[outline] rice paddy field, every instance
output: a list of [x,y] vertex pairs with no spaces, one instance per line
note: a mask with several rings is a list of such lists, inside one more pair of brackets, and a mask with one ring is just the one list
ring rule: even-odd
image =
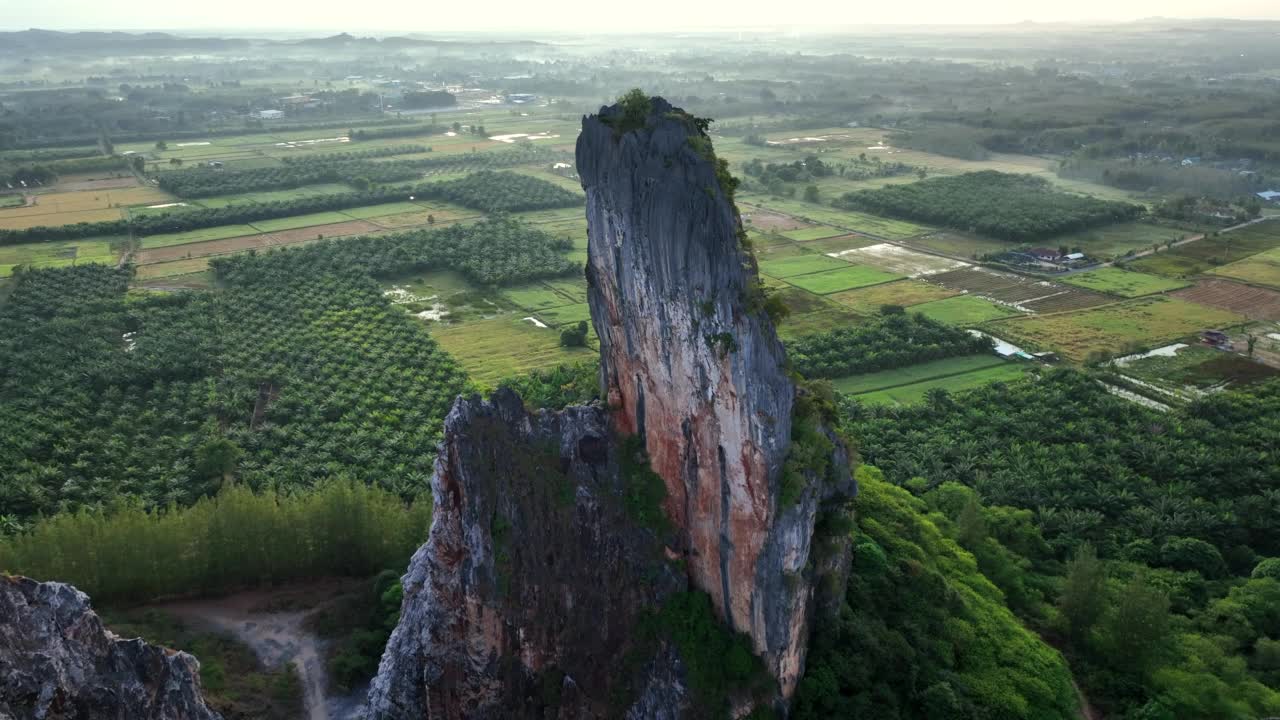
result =
[[1195,286],[1177,291],[1173,295],[1189,301],[1238,313],[1254,320],[1280,320],[1280,291],[1247,285],[1223,279],[1205,279],[1197,282]]
[[113,249],[113,242],[109,239],[87,239],[83,240],[9,245],[0,245],[0,277],[9,277],[15,267],[22,265],[34,267],[56,267],[86,263],[113,264],[120,254]]
[[599,351],[593,347],[565,348],[560,345],[560,331],[555,328],[540,328],[531,321],[512,315],[505,315],[495,318],[452,326],[433,327],[431,333],[440,346],[460,362],[474,381],[495,386],[501,379],[533,370],[594,358]]
[[1112,259],[1123,256],[1130,251],[1140,251],[1149,249],[1154,245],[1179,240],[1197,234],[1191,231],[1139,222],[1132,222],[1106,226],[1083,232],[1059,236],[1053,239],[1054,246],[1065,246],[1073,250],[1078,249],[1091,257],[1102,259]]
[[1211,274],[1218,275],[1243,281],[1247,283],[1280,288],[1280,249],[1274,249],[1210,270]]
[[[851,395],[855,399],[866,404],[895,405],[908,405],[922,402],[931,390],[939,389],[954,392],[972,389],[994,382],[1013,382],[1026,377],[1028,365],[992,358],[992,364],[985,357],[981,360],[973,359],[976,368],[956,373],[950,372],[946,365],[930,370],[918,370],[924,365],[907,369],[912,371],[911,375],[923,375],[929,372],[942,372],[940,376],[863,391]],[[883,383],[896,382],[909,374],[905,373],[896,377],[891,375],[879,379]],[[937,361],[946,364],[948,360]]]
[[833,387],[839,392],[855,395],[868,392],[917,383],[927,380],[964,374],[976,370],[1003,364],[1009,362],[993,354],[982,354],[942,359],[918,364],[907,367],[844,377],[832,380]]
[[1017,311],[983,298],[971,295],[959,295],[912,306],[910,311],[921,313],[933,320],[951,325],[964,326],[975,326],[989,321],[1019,315]]
[[801,254],[780,259],[771,259],[760,263],[760,272],[773,277],[783,279],[795,276],[843,268],[848,267],[849,263],[823,255],[813,254]]
[[1189,282],[1138,272],[1111,267],[1107,267],[1098,270],[1070,275],[1061,280],[1065,283],[1101,292],[1129,298],[1172,291],[1189,286]]
[[924,282],[908,279],[835,293],[826,297],[857,312],[864,314],[875,314],[883,305],[895,305],[910,308],[920,304],[943,299],[959,294],[957,291]]
[[1245,323],[1246,318],[1236,313],[1171,297],[1149,297],[1075,312],[1036,316],[991,322],[985,327],[993,334],[1030,349],[1053,349],[1074,362],[1082,362],[1094,353],[1103,352],[1111,353],[1134,350],[1174,341],[1207,328],[1221,329]]
[[819,295],[828,295],[837,292],[899,280],[904,276],[861,265],[850,265],[846,263],[845,267],[813,273],[791,276],[785,279],[789,284]]
[[928,232],[930,228],[909,222],[885,218],[854,211],[846,211],[828,206],[743,192],[739,197],[740,205],[758,210],[765,210],[784,213],[799,219],[827,225],[847,231],[858,232],[881,238],[900,239],[911,237]]

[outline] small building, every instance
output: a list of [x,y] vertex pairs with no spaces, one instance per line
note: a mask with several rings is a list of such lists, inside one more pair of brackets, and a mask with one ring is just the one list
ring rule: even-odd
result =
[[533,94],[525,93],[509,93],[507,97],[508,102],[515,104],[526,104],[534,101],[537,96]]
[[1201,332],[1201,339],[1204,344],[1211,345],[1217,347],[1222,347],[1229,348],[1231,344],[1229,335],[1219,330],[1205,330]]
[[1258,197],[1267,202],[1271,202],[1280,203],[1280,191],[1270,190],[1256,193]]
[[1056,262],[1062,258],[1061,254],[1058,250],[1047,248],[1040,247],[1036,248],[1031,248],[1025,252],[1038,260],[1046,262]]
[[262,110],[252,113],[253,117],[262,120],[275,120],[282,119],[285,115],[284,111],[271,109],[272,110]]
[[1085,261],[1086,257],[1084,253],[1076,252],[1065,255],[1062,259],[1067,262],[1074,263]]

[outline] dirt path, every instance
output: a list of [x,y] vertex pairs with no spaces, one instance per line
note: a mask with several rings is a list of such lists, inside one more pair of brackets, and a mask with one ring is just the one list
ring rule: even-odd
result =
[[[355,710],[361,698],[359,692],[350,697],[328,697],[323,641],[304,625],[304,621],[310,610],[271,611],[272,604],[283,596],[282,592],[250,591],[220,598],[181,601],[159,604],[155,608],[182,618],[196,625],[232,635],[252,649],[266,667],[275,669],[289,663],[294,666],[303,691],[306,720],[347,720],[355,718]],[[296,587],[286,592],[296,593]]]

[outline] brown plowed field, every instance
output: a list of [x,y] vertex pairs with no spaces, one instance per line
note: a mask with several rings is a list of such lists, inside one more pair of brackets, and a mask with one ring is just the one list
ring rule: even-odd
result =
[[1170,294],[1186,300],[1213,307],[1234,311],[1254,320],[1280,320],[1280,292],[1246,285],[1229,281],[1227,280],[1200,280],[1195,286],[1176,291]]
[[321,235],[327,238],[378,232],[379,227],[366,221],[351,221],[269,233],[163,247],[140,251],[136,256],[136,261],[139,265],[181,259],[233,253],[250,249],[293,244],[317,239]]

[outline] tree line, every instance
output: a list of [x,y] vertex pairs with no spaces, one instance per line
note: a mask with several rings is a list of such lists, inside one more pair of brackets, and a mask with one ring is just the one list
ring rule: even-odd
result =
[[351,183],[360,177],[369,183],[389,183],[411,180],[421,176],[421,170],[409,165],[393,162],[377,162],[361,159],[314,161],[270,167],[241,170],[215,170],[210,167],[161,173],[156,180],[160,188],[184,198],[197,198],[260,191],[282,190],[323,183]]
[[489,173],[480,180],[463,179],[415,186],[380,187],[366,190],[313,196],[268,202],[235,204],[217,208],[202,208],[137,216],[130,219],[54,226],[41,226],[18,230],[0,230],[0,245],[66,240],[97,236],[133,234],[139,236],[186,231],[223,225],[236,224],[401,201],[414,197],[446,199],[482,211],[543,209],[574,206],[582,203],[582,198],[543,179],[511,173]]
[[846,193],[834,203],[839,207],[949,227],[1011,241],[1033,241],[1107,224],[1135,219],[1145,212],[1141,206],[1123,202],[1107,201],[1055,191],[1044,178],[991,171],[982,171],[955,176],[931,178],[914,183]]
[[867,324],[808,335],[786,343],[788,358],[796,371],[808,377],[833,378],[906,366],[956,356],[992,352],[993,344],[989,337],[972,335],[966,331],[930,319],[919,313],[908,314],[891,310]]
[[387,146],[358,150],[282,157],[281,161],[287,165],[297,165],[324,164],[342,161],[370,159],[400,155],[424,153],[432,151],[430,147],[417,144]]
[[331,480],[308,492],[254,491],[239,484],[187,507],[175,505],[149,509],[138,502],[119,501],[102,508],[86,508],[41,519],[26,533],[0,539],[0,571],[69,583],[101,603],[143,602],[163,597],[215,592],[323,576],[370,576],[386,568],[404,568],[413,552],[426,540],[431,514],[430,496],[409,504],[392,492],[348,480]]

